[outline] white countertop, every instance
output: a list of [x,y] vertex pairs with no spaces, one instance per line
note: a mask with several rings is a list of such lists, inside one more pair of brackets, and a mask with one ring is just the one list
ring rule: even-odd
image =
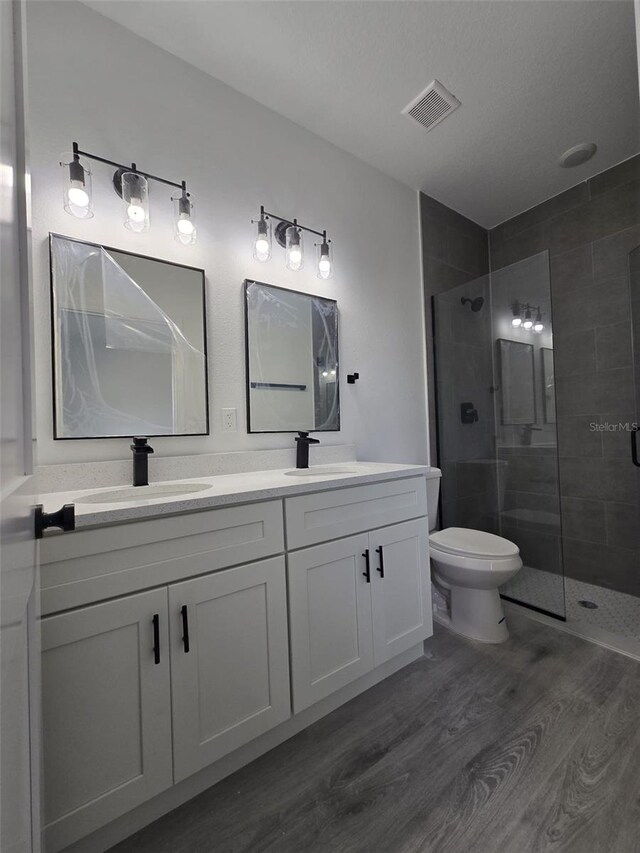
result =
[[[304,494],[336,488],[414,476],[439,475],[440,471],[421,465],[415,465],[361,462],[351,462],[311,467],[312,476],[292,476],[289,469],[271,470],[165,481],[150,485],[172,487],[187,484],[206,484],[206,488],[201,491],[173,496],[145,497],[145,487],[137,487],[134,498],[125,501],[109,502],[115,491],[129,489],[128,485],[98,489],[63,491],[41,495],[40,500],[46,512],[55,512],[64,504],[75,503],[76,529],[140,520],[168,515]],[[100,493],[105,493],[105,502],[97,502],[94,497]],[[61,531],[46,531],[45,536],[55,535]],[[92,498],[91,502],[82,502],[87,498]]]

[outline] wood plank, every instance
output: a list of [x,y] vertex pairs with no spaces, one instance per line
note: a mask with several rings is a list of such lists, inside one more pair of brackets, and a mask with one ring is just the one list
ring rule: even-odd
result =
[[637,730],[637,710],[640,705],[640,664],[523,617],[510,617],[511,639],[501,646],[488,646],[459,638],[439,626],[425,648],[425,656],[112,850],[112,853],[316,853],[545,853],[638,853],[640,734]]

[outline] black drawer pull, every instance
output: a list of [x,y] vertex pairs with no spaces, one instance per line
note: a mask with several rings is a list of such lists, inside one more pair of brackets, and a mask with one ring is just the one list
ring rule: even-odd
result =
[[50,528],[56,527],[66,532],[75,530],[75,508],[74,504],[65,504],[59,511],[52,513],[48,513],[44,512],[43,504],[40,504],[35,507],[34,519],[35,529],[35,539],[42,539],[44,531]]
[[365,571],[363,574],[367,581],[367,583],[371,583],[370,576],[370,560],[369,549],[365,549],[367,550],[361,555],[365,558]]
[[638,454],[637,435],[638,437],[638,428],[637,426],[631,430],[631,449],[632,461],[635,466],[640,467],[640,460]]
[[159,615],[155,614],[152,621],[153,623],[153,629],[154,645],[153,649],[154,655],[154,662],[156,665],[160,664],[160,642],[159,619]]
[[183,638],[184,652],[188,654],[190,650],[189,635],[188,612],[187,605],[183,605],[181,609],[182,622],[183,630]]
[[384,564],[383,547],[381,546],[376,548],[376,552],[379,556],[379,565],[377,569],[382,579],[384,576]]

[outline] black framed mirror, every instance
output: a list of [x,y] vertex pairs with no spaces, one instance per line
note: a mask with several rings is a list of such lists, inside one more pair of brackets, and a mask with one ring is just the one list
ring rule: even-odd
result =
[[338,307],[336,301],[247,279],[244,286],[245,298],[245,343],[246,365],[247,427],[249,433],[313,431],[336,431],[340,429],[338,341]]
[[205,435],[209,433],[205,285],[204,270],[57,235],[50,234],[50,256],[53,368],[54,434],[55,439],[76,439],[171,435]]

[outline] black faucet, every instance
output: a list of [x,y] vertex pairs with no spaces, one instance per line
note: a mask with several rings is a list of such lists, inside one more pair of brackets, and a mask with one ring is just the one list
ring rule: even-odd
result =
[[308,432],[299,432],[295,440],[297,444],[296,467],[299,469],[305,469],[309,467],[309,446],[312,444],[317,444],[321,443],[318,439],[310,438]]
[[133,443],[130,447],[133,452],[133,486],[148,486],[148,455],[154,452],[153,448],[149,445],[147,437],[133,437]]

